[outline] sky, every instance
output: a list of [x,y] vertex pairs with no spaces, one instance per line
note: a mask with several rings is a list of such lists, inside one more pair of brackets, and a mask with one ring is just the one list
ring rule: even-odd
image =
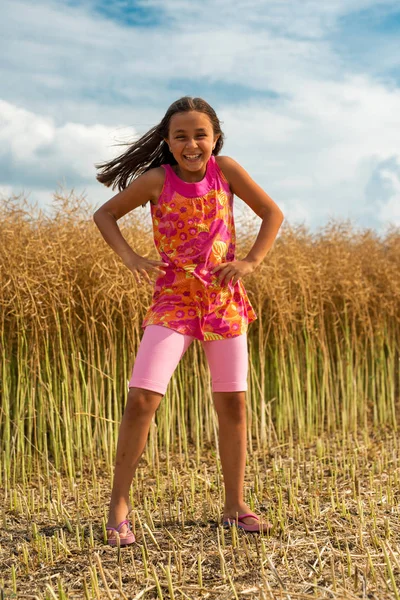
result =
[[[213,106],[220,120],[226,138],[221,154],[233,157],[282,209],[287,223],[318,229],[333,219],[349,220],[357,227],[384,232],[392,225],[400,226],[400,8],[398,0],[249,0],[236,3],[231,0],[112,0],[1,0],[0,46],[0,195],[5,198],[21,194],[51,213],[54,193],[63,190],[85,196],[95,210],[116,193],[97,182],[95,165],[121,153],[120,142],[132,141],[160,122],[170,104],[183,95],[200,96]],[[235,217],[256,217],[240,198],[235,197]],[[150,219],[150,205],[136,209],[143,219]]]

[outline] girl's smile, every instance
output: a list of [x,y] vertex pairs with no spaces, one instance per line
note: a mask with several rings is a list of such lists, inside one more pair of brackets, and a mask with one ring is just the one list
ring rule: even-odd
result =
[[170,120],[169,135],[165,140],[177,163],[176,168],[176,172],[181,179],[188,182],[200,182],[205,176],[207,163],[211,155],[219,136],[214,135],[213,128],[210,119],[206,114],[195,111],[183,112],[174,114]]

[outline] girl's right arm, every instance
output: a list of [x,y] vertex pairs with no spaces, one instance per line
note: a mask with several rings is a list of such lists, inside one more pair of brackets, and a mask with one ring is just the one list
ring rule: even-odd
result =
[[135,253],[123,236],[116,221],[132,210],[140,206],[147,200],[157,200],[161,192],[166,172],[161,168],[154,168],[141,175],[128,186],[105,203],[93,214],[93,218],[103,237],[113,250],[118,254],[125,265],[133,274],[137,282],[140,283],[140,274],[150,283],[148,272],[154,270],[159,274],[166,274],[160,267],[169,265],[161,261],[148,259]]

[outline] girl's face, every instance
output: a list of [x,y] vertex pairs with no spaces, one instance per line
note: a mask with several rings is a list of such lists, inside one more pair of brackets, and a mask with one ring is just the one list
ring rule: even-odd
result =
[[194,111],[184,112],[176,113],[171,117],[169,127],[169,136],[165,140],[178,164],[179,174],[190,181],[199,181],[204,177],[206,170],[206,166],[218,139],[221,135],[214,136],[213,128],[210,119],[205,113]]

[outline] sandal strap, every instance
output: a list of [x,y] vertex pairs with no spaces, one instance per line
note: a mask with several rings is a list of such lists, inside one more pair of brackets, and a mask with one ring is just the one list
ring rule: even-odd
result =
[[238,519],[239,521],[242,520],[247,517],[251,517],[256,519],[259,520],[259,517],[253,513],[250,513],[246,514],[238,515]]
[[110,526],[106,526],[106,530],[111,530],[116,531],[119,533],[120,528],[125,524],[129,525],[128,526],[128,530],[130,530],[129,524],[129,520],[124,520],[115,528]]

